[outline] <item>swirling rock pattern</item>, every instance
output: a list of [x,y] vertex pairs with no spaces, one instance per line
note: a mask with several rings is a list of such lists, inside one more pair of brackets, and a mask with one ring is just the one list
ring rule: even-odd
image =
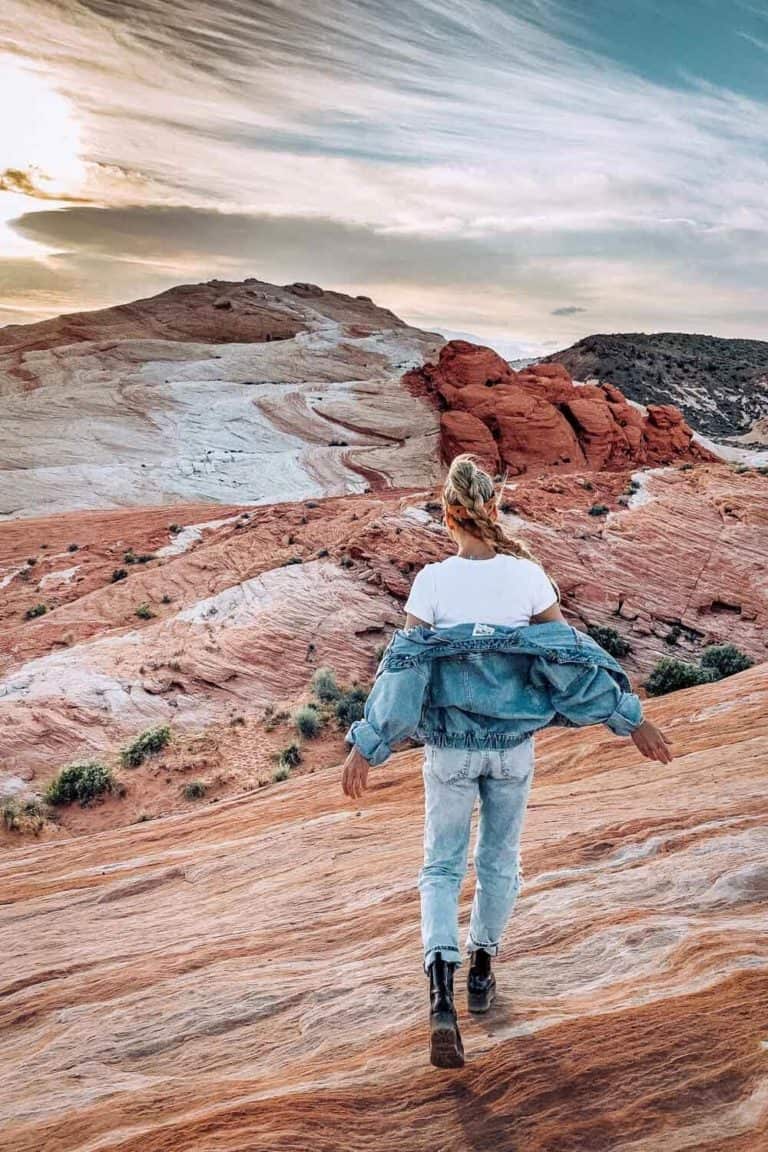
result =
[[[239,1151],[418,1152],[609,1150],[613,1152],[758,1152],[768,1143],[768,948],[766,944],[768,678],[765,667],[651,703],[649,712],[670,734],[678,757],[667,767],[642,762],[632,746],[601,729],[551,732],[538,739],[537,775],[524,835],[525,886],[498,965],[499,1001],[488,1017],[470,1021],[459,996],[468,1062],[463,1071],[438,1072],[426,1060],[426,982],[421,971],[416,876],[421,854],[421,756],[408,751],[373,773],[371,790],[357,803],[344,800],[335,768],[185,815],[57,845],[34,845],[0,859],[0,924],[14,946],[0,957],[1,1148],[10,1152],[164,1152]],[[462,893],[462,921],[468,914],[472,875]]]

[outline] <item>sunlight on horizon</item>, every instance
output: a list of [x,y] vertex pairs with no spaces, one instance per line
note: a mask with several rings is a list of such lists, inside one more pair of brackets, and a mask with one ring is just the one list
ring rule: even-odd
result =
[[[0,57],[0,106],[14,109],[14,116],[0,119],[0,177],[9,170],[22,172],[43,195],[49,207],[63,206],[65,202],[56,199],[57,192],[64,197],[76,194],[84,182],[86,169],[80,155],[80,134],[71,105],[40,73],[9,55]],[[8,225],[24,213],[40,207],[40,197],[15,189],[0,192],[0,247],[3,257],[41,257],[56,250],[25,238]]]

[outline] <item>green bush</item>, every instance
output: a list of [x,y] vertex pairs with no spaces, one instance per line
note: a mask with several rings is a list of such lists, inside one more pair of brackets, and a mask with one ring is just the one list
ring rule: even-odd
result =
[[148,603],[142,603],[136,608],[135,615],[141,619],[147,620],[150,619],[155,618],[155,614],[151,609]]
[[168,528],[169,532],[174,535],[178,534],[182,531],[182,527],[177,523],[171,523]]
[[295,713],[293,718],[295,725],[301,736],[306,739],[310,739],[317,736],[322,726],[322,720],[316,708],[311,705],[301,706]]
[[290,767],[283,765],[274,770],[272,777],[272,782],[280,782],[286,780],[290,774]]
[[121,762],[126,767],[136,767],[143,763],[147,757],[162,750],[169,742],[171,737],[171,729],[167,726],[162,726],[147,730],[141,734],[121,752]]
[[591,506],[588,511],[590,516],[601,516],[607,514],[610,510],[607,506],[601,503],[596,503]]
[[193,780],[184,785],[183,792],[185,800],[196,800],[205,796],[207,789],[205,783],[199,780]]
[[339,699],[341,693],[334,674],[330,668],[322,667],[317,669],[312,678],[311,685],[313,692],[318,699],[323,702],[331,702]]
[[118,568],[113,571],[111,579],[112,582],[117,582],[121,580],[126,579],[128,574],[124,568]]
[[301,763],[302,757],[300,749],[297,744],[293,743],[282,750],[278,756],[278,763],[280,767],[285,768],[289,770]]
[[725,678],[745,670],[755,664],[752,659],[733,645],[729,644],[709,646],[705,649],[701,659],[702,668],[710,669],[717,673],[717,678]]
[[38,603],[26,611],[24,615],[25,619],[30,620],[41,616],[47,613],[48,609],[44,603]]
[[336,716],[341,727],[346,728],[353,722],[362,718],[364,713],[364,707],[368,694],[368,689],[358,686],[354,686],[349,689],[343,690],[335,705]]
[[70,543],[67,547],[67,552],[73,553],[79,550],[79,545],[76,543]]
[[712,670],[700,668],[696,665],[670,657],[664,657],[656,664],[645,685],[649,695],[658,696],[700,684],[710,682],[719,678]]
[[617,659],[627,656],[631,650],[631,645],[614,629],[609,627],[596,625],[588,628],[588,634],[606,651]]
[[64,769],[50,782],[44,797],[50,804],[59,805],[77,802],[84,806],[92,799],[99,795],[112,791],[116,785],[111,770],[100,762],[90,761],[70,765]]

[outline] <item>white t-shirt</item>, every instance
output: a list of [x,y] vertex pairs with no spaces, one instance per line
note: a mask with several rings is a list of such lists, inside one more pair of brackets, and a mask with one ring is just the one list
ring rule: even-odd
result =
[[557,602],[557,596],[553,586],[543,569],[533,561],[504,554],[498,554],[490,559],[476,560],[453,556],[437,563],[428,564],[415,576],[405,608],[407,612],[440,629],[462,623],[483,623],[517,627],[529,624],[532,616],[542,612]]

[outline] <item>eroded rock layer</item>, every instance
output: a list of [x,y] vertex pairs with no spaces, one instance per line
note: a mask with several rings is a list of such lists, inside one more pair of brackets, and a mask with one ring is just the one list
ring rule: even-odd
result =
[[[11,1152],[217,1151],[424,1152],[493,1148],[537,1152],[599,1148],[619,1152],[761,1150],[768,1141],[766,871],[768,796],[763,752],[768,735],[768,681],[764,667],[652,703],[650,713],[672,737],[676,758],[669,767],[644,763],[632,746],[600,729],[549,733],[538,740],[538,767],[523,841],[524,889],[497,968],[500,998],[488,1017],[470,1019],[458,992],[468,1063],[462,1071],[440,1073],[426,1063],[427,987],[421,968],[416,879],[422,852],[420,756],[407,752],[373,773],[371,790],[353,804],[342,798],[337,768],[185,815],[58,845],[35,845],[0,859],[0,928],[15,946],[0,953],[0,1147]],[[467,924],[472,872],[461,900],[462,924]]]
[[434,482],[439,472],[436,446],[439,423],[432,407],[401,386],[403,370],[419,364],[442,344],[442,337],[412,328],[370,301],[299,284],[280,287],[256,281],[214,283],[180,286],[151,299],[100,311],[0,329],[0,520],[83,509],[147,506],[177,502],[264,504],[307,497]]
[[[2,588],[0,664],[0,795],[35,796],[69,761],[96,756],[118,769],[127,795],[87,809],[65,808],[54,836],[107,826],[188,806],[180,787],[189,779],[201,779],[212,796],[270,781],[276,753],[298,738],[289,714],[308,698],[309,681],[317,667],[332,667],[342,683],[371,681],[380,649],[403,619],[402,606],[415,573],[423,564],[449,555],[454,548],[442,524],[435,489],[294,502],[258,508],[195,506],[90,513],[0,524],[0,581]],[[505,487],[501,515],[509,530],[520,533],[560,584],[566,617],[580,628],[610,627],[630,646],[622,662],[638,686],[662,655],[697,661],[708,644],[733,643],[757,661],[766,660],[768,629],[768,480],[756,473],[736,474],[723,465],[702,464],[690,469],[666,468],[629,476],[611,471],[524,478]],[[170,724],[175,737],[168,753],[131,772],[120,771],[119,750],[130,738],[156,724]],[[342,754],[341,729],[332,722],[319,740],[304,741],[302,772]],[[265,722],[268,708],[286,715],[277,727]],[[18,837],[0,830],[0,841],[18,844]]]

